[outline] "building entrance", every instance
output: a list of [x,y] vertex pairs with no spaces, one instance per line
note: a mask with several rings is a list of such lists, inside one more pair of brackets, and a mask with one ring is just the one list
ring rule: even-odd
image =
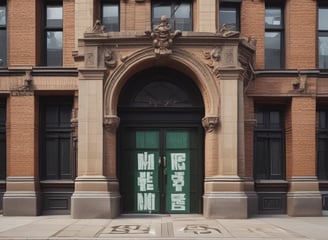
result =
[[204,114],[201,97],[193,82],[184,75],[168,68],[156,68],[141,72],[131,79],[123,90],[120,96],[118,112],[121,120],[119,132],[119,140],[118,169],[123,212],[140,213],[200,213],[202,208],[203,182],[204,177],[203,168],[203,130],[201,124],[201,119]]

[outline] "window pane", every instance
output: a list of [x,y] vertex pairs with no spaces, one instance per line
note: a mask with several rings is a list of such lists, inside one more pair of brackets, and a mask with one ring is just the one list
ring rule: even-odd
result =
[[224,7],[220,7],[219,20],[220,28],[221,28],[223,24],[227,24],[230,28],[232,30],[240,30],[238,29],[237,28],[237,10],[236,8]]
[[6,25],[6,7],[4,6],[0,6],[0,27],[1,25],[4,26]]
[[266,28],[276,28],[282,26],[281,11],[281,9],[279,8],[267,8],[265,11],[265,20]]
[[7,60],[7,47],[6,49],[7,43],[6,44],[7,40],[6,30],[0,30],[0,44],[1,42],[0,47],[0,67],[2,67],[6,66]]
[[319,8],[318,17],[319,30],[328,30],[328,8]]
[[119,6],[116,4],[105,4],[107,5],[103,5],[103,10],[102,14],[103,18],[102,17],[102,22],[105,27],[105,31],[119,31]]
[[319,49],[318,47],[319,55],[319,68],[328,68],[328,36],[322,36],[324,37],[319,37]]
[[280,128],[280,113],[277,111],[271,111],[270,114],[270,128]]
[[270,175],[275,178],[280,177],[281,177],[282,166],[281,163],[281,151],[282,153],[281,146],[282,146],[281,141],[280,139],[272,139],[270,143],[270,157],[271,167],[271,171]]
[[326,111],[320,111],[319,114],[319,128],[322,129],[327,128],[326,123]]
[[167,16],[169,19],[171,16],[171,6],[166,5],[166,6],[161,5],[157,4],[155,4],[153,8],[153,18],[156,18],[160,19],[163,15]]
[[62,6],[47,6],[47,12],[46,27],[49,28],[55,27],[60,28],[62,27],[63,19],[62,10]]
[[47,65],[50,66],[58,66],[62,65],[62,32],[60,31],[48,31],[47,34]]
[[281,33],[279,32],[266,32],[265,35],[265,67],[268,68],[273,69],[277,69],[281,68]]

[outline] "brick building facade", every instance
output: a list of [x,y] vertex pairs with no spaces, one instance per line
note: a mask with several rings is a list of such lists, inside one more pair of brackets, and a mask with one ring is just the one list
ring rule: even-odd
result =
[[209,218],[246,218],[254,214],[287,214],[291,216],[319,216],[328,207],[328,6],[325,1],[307,0],[168,0],[0,0],[0,207],[5,215],[71,214],[75,218],[112,218],[124,213],[199,213]]

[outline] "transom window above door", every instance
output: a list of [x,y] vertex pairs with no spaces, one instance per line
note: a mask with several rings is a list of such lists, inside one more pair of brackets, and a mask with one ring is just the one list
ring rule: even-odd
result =
[[191,1],[159,0],[152,0],[152,27],[159,24],[162,16],[164,15],[168,18],[170,26],[172,31],[176,30],[187,31],[192,31],[192,5]]

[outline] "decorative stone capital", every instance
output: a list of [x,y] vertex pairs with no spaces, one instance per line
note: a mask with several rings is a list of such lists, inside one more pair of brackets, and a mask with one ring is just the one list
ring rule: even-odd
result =
[[116,116],[105,116],[104,119],[104,123],[103,121],[104,127],[107,131],[115,131],[118,127],[120,122],[120,118]]
[[208,133],[216,131],[219,125],[219,117],[204,117],[202,120],[202,124],[204,128]]

